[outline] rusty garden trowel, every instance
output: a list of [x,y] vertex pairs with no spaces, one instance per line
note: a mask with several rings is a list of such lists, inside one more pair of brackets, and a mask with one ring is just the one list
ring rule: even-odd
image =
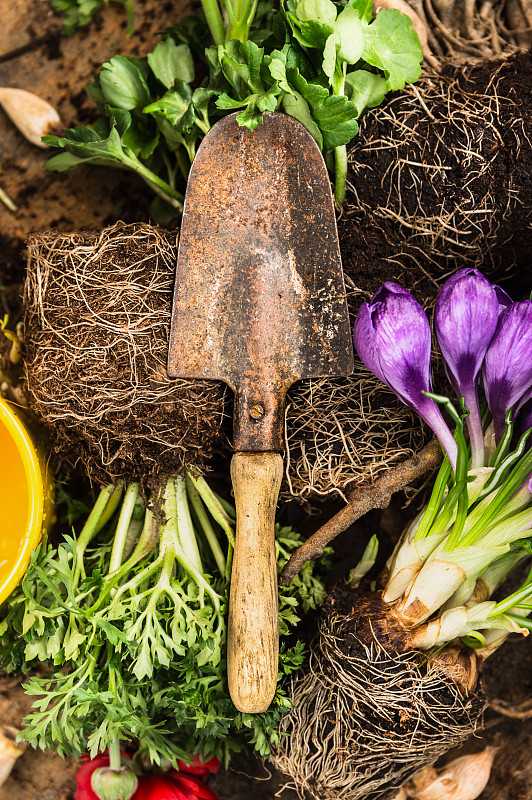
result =
[[264,123],[252,131],[239,126],[233,114],[219,121],[206,136],[197,153],[189,177],[179,242],[175,291],[169,346],[168,376],[226,381],[234,393],[234,451],[231,468],[237,515],[236,539],[231,580],[228,634],[228,675],[230,694],[238,710],[251,713],[266,711],[275,693],[278,670],[278,624],[277,579],[274,542],[274,519],[282,475],[283,426],[286,391],[298,379],[349,374],[353,368],[352,344],[329,177],[319,148],[304,127],[288,115],[265,113]]

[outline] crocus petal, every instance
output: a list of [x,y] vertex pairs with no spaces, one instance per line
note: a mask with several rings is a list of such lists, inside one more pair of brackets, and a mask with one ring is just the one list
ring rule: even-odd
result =
[[510,297],[502,288],[495,284],[494,287],[499,305],[499,314],[506,308],[512,305],[514,301]]
[[515,302],[501,312],[494,336],[485,356],[484,369],[484,384],[487,401],[494,420],[496,436],[498,440],[504,429],[505,415],[527,391],[532,385],[532,301]]
[[433,429],[445,448],[453,465],[456,461],[456,443],[436,403],[422,392],[431,392],[430,362],[431,356],[431,337],[430,326],[425,312],[409,291],[392,282],[387,282],[376,293],[369,304],[364,304],[355,321],[354,342],[359,356],[365,365],[381,380],[392,389],[403,402],[418,413],[421,418]]
[[434,318],[435,331],[441,351],[444,357],[451,382],[459,397],[464,396],[464,390],[475,385],[487,349],[496,330],[499,311],[499,303],[495,289],[485,277],[477,270],[468,268],[459,271],[445,282],[437,297]]
[[[437,297],[434,318],[435,331],[441,351],[444,357],[447,375],[458,397],[463,398],[469,413],[467,420],[472,454],[472,468],[484,465],[484,435],[478,395],[478,377],[486,351],[496,330],[500,306],[497,291],[478,270],[467,268],[459,271],[445,282]],[[508,300],[512,302],[505,293],[499,290]]]
[[378,356],[376,349],[376,337],[373,322],[373,316],[376,310],[375,304],[364,303],[360,308],[355,319],[354,330],[354,340],[355,348],[361,360],[368,369],[380,380],[384,383],[387,383],[380,367]]

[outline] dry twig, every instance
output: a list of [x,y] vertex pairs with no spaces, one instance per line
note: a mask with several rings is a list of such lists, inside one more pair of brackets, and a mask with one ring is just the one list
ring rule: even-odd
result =
[[420,453],[392,468],[370,485],[358,487],[348,495],[348,504],[317,531],[301,546],[294,553],[285,566],[279,578],[279,583],[283,586],[288,586],[305,563],[322,555],[324,547],[354,522],[372,509],[387,507],[394,493],[403,489],[413,481],[425,473],[437,467],[443,458],[438,440],[433,439]]

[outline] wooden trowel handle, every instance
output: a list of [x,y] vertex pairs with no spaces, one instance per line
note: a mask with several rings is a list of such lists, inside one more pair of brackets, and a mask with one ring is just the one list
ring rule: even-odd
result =
[[239,452],[234,454],[231,464],[231,474],[234,491],[237,521],[230,593],[228,636],[228,682],[232,699],[239,712],[257,713],[267,710],[274,696],[277,682],[279,645],[278,628],[277,573],[276,567],[274,530],[275,513],[283,471],[282,456],[273,452]]

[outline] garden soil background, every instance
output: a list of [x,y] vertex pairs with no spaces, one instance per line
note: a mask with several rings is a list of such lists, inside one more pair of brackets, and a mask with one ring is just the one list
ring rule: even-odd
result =
[[[0,7],[0,86],[18,87],[33,91],[55,105],[66,127],[89,122],[94,109],[83,88],[100,65],[117,53],[142,56],[158,41],[153,35],[194,9],[191,3],[154,0],[135,0],[136,23],[134,36],[126,37],[126,15],[120,5],[110,4],[90,26],[67,39],[60,36],[61,21],[50,9],[49,0],[2,0]],[[20,312],[20,298],[25,266],[25,239],[30,232],[56,228],[63,231],[100,228],[121,219],[127,222],[147,221],[151,192],[131,174],[116,170],[80,168],[66,176],[47,172],[41,167],[49,154],[28,144],[4,115],[0,112],[0,185],[19,208],[14,215],[0,204],[0,317],[9,312],[11,326]],[[507,718],[488,710],[486,731],[466,745],[465,751],[478,751],[486,742],[500,747],[491,780],[481,800],[532,800],[532,720]],[[27,751],[20,759],[7,783],[0,790],[0,800],[67,800],[73,796],[75,765],[49,753]],[[532,641],[514,640],[488,662],[485,675],[488,698],[518,705],[532,696]],[[223,771],[210,782],[222,800],[246,800],[252,792],[256,800],[273,799],[282,782],[257,760],[236,758],[227,772]],[[406,518],[414,512],[400,508],[404,498],[398,498],[389,510],[372,513],[342,536],[337,548],[336,569],[345,571],[356,559],[356,542],[366,542],[370,531],[379,533],[384,544],[398,535]],[[16,678],[0,675],[0,724],[18,725],[31,704]],[[346,254],[352,262],[356,257],[356,251]],[[284,799],[291,800],[296,796],[287,791]]]

